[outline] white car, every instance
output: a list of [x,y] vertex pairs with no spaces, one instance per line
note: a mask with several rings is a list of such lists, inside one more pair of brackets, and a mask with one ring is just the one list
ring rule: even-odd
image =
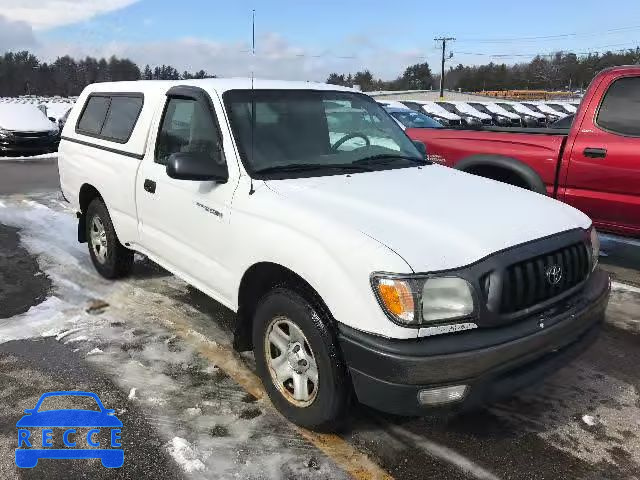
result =
[[0,155],[32,155],[53,152],[57,150],[60,138],[57,124],[46,117],[44,113],[34,104],[20,103],[0,103]]
[[443,125],[451,127],[459,127],[463,125],[462,118],[458,115],[447,110],[435,102],[429,101],[423,101],[409,100],[400,102],[407,107],[426,114]]
[[435,103],[444,108],[444,109],[461,117],[466,125],[471,126],[490,126],[493,122],[492,116],[473,107],[466,102],[458,101],[439,101]]
[[556,111],[566,116],[575,114],[578,110],[574,106],[569,103],[557,101],[546,101],[544,104]]
[[544,127],[548,125],[547,116],[536,109],[530,108],[521,103],[513,101],[500,101],[495,103],[496,105],[508,111],[516,113],[521,116],[523,121],[526,126],[532,126],[536,125],[540,127]]
[[421,129],[424,128],[444,128],[440,123],[423,113],[405,107],[401,108],[384,107],[385,111],[387,111],[404,131],[408,128],[416,129],[415,128]]
[[376,99],[377,103],[378,103],[384,107],[394,108],[401,109],[407,109],[408,107],[401,102],[399,101],[392,100]]
[[524,106],[532,110],[537,111],[541,113],[546,116],[548,122],[552,123],[564,117],[568,116],[568,113],[561,112],[547,105],[546,103],[537,101],[529,101],[525,102],[521,102]]
[[240,79],[99,83],[85,88],[65,125],[58,159],[62,192],[78,215],[78,241],[88,242],[90,258],[99,273],[109,279],[130,273],[135,252],[140,252],[237,313],[233,345],[239,350],[253,349],[257,371],[274,406],[297,425],[324,430],[340,427],[352,398],[379,409],[402,414],[426,414],[430,407],[469,408],[507,393],[559,368],[594,340],[602,322],[609,292],[608,275],[596,269],[598,242],[590,219],[571,207],[536,193],[427,162],[423,144],[414,144],[392,118],[371,97],[347,88],[323,84]]
[[499,126],[519,127],[523,125],[523,118],[515,112],[506,109],[493,102],[468,102],[469,105],[475,109],[487,114],[491,116],[495,124]]

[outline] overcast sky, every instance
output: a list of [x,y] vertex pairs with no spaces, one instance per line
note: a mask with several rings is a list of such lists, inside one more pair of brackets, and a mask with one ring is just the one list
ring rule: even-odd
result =
[[[143,65],[171,64],[180,70],[205,70],[220,76],[247,76],[253,71],[258,76],[283,79],[324,80],[330,72],[353,72],[367,67],[383,79],[395,78],[407,65],[427,60],[435,71],[439,69],[439,52],[433,38],[444,35],[458,38],[451,46],[453,56],[450,63],[477,64],[491,61],[511,63],[528,60],[535,54],[564,50],[581,52],[632,47],[640,30],[640,2],[633,0],[609,1],[604,15],[602,1],[585,0],[565,2],[545,0],[533,2],[459,0],[455,2],[355,0],[237,0],[233,1],[199,0],[0,0],[0,51],[28,48],[47,62],[61,55],[126,56]],[[256,8],[256,56],[251,54],[251,11]]]

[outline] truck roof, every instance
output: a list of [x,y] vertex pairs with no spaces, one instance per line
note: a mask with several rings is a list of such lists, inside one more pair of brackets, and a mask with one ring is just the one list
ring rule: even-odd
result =
[[[252,89],[252,79],[248,77],[239,77],[237,78],[216,78],[181,80],[147,80],[112,82],[97,83],[89,85],[86,89],[87,92],[140,92],[165,91],[173,86],[182,85],[190,85],[222,92],[234,89]],[[312,90],[357,91],[351,88],[331,84],[299,81],[290,81],[259,79],[253,79],[253,89]]]

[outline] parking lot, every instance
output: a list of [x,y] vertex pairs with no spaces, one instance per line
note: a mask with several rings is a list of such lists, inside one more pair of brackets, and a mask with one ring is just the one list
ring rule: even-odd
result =
[[[540,385],[533,385],[507,401],[459,417],[398,418],[355,405],[344,431],[338,435],[321,435],[292,426],[271,407],[254,372],[252,355],[232,353],[230,329],[234,314],[139,255],[131,278],[108,283],[94,271],[85,245],[76,243],[76,219],[58,194],[55,161],[1,164],[0,191],[0,364],[2,419],[0,430],[0,478],[35,478],[45,470],[53,477],[82,478],[366,478],[597,479],[640,478],[640,300],[640,246],[604,241],[602,262],[615,278],[605,329],[596,344],[575,361]],[[15,424],[25,408],[32,408],[42,392],[53,390],[85,390],[97,393],[107,408],[113,408],[123,423],[124,467],[116,472],[94,468],[94,462],[41,460],[36,470],[19,470],[14,464]]]

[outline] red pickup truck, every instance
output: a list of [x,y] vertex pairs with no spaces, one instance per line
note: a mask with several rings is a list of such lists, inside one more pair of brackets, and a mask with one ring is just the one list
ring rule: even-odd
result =
[[589,215],[599,230],[622,235],[640,237],[640,66],[624,66],[604,70],[595,77],[583,99],[570,129],[485,128],[480,130],[427,129],[406,129],[411,139],[425,142],[430,160],[474,174],[490,178],[552,196],[577,208]]

